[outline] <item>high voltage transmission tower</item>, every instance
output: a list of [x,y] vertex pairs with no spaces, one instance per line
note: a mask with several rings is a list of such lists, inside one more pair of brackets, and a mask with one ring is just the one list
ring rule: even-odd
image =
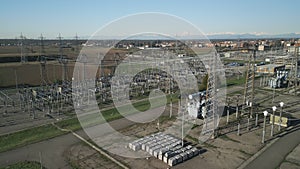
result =
[[294,57],[293,55],[292,60],[290,74],[289,86],[293,85],[295,89],[295,93],[296,93],[296,89],[298,85],[298,69],[299,53],[299,45],[295,45]]
[[46,86],[48,83],[47,71],[46,66],[46,62],[47,60],[45,54],[44,42],[44,38],[42,34],[41,33],[40,40],[40,57],[39,55],[40,68],[41,84],[44,86]]
[[63,71],[62,75],[62,79],[63,83],[68,80],[68,71],[67,66],[68,62],[67,57],[66,59],[63,55],[63,44],[61,35],[60,33],[58,37],[59,43],[59,63],[62,64],[62,71]]
[[75,52],[78,53],[79,53],[79,44],[80,46],[79,42],[79,38],[76,32],[75,41],[75,47],[76,45]]
[[24,48],[25,44],[25,40],[26,38],[21,32],[20,39],[20,51],[21,49],[20,56],[20,60],[22,63],[26,62],[27,59],[26,58],[25,52],[26,48]]
[[257,45],[255,45],[254,48],[253,50],[252,48],[253,54],[249,56],[248,62],[248,66],[246,75],[246,79],[244,91],[243,105],[246,105],[250,107],[250,114],[249,114],[252,119],[252,106],[254,98],[254,89],[255,71],[255,67],[256,55]]
[[217,57],[218,57],[217,53],[213,53],[212,57],[209,61],[209,64],[210,65],[206,66],[208,70],[208,77],[206,95],[206,117],[207,117],[204,122],[205,124],[203,125],[208,126],[210,126],[208,131],[207,129],[206,133],[212,134],[211,135],[214,140],[215,136],[215,130],[217,126],[219,120],[219,116],[217,112],[218,110],[217,104],[218,106],[217,99],[217,91],[216,87],[217,81],[216,82],[217,72],[218,70],[217,65],[221,63],[217,63]]

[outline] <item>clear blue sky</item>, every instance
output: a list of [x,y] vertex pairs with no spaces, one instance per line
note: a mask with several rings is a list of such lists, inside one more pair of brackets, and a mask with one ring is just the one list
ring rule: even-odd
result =
[[2,0],[0,7],[0,38],[13,38],[17,36],[22,32],[28,37],[37,38],[42,33],[48,38],[56,38],[59,32],[65,37],[74,37],[77,32],[79,36],[88,36],[107,23],[120,17],[135,13],[146,12],[161,12],[176,15],[185,19],[191,22],[198,27],[205,33],[219,33],[224,32],[243,33],[264,32],[270,34],[276,34],[296,32],[300,32],[300,23],[299,18],[300,0],[208,0],[150,0],[55,0]]

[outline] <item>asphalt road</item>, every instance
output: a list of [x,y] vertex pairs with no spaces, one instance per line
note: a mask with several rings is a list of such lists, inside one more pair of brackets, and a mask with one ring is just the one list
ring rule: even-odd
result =
[[[6,152],[0,153],[0,167],[5,166],[26,160],[31,161],[41,161],[44,166],[49,169],[67,169],[71,168],[66,160],[63,155],[66,149],[74,144],[78,143],[82,140],[80,140],[70,133],[65,135],[60,136],[47,140],[32,144]],[[123,118],[109,122],[109,125],[116,130],[119,130],[130,126],[136,123],[129,120]],[[148,114],[144,118],[152,119],[156,114],[157,109],[161,108],[156,108],[143,113],[141,114]],[[107,125],[102,124],[90,128],[90,130],[96,131],[103,130],[100,132],[105,132],[105,128]],[[83,130],[76,131],[76,133],[88,140],[87,136]],[[136,115],[131,115],[132,118],[136,117]]]
[[283,135],[274,143],[255,159],[244,168],[245,169],[274,169],[278,167],[285,158],[300,142],[300,127],[296,127],[298,128],[293,129],[289,132],[288,133]]
[[63,154],[66,148],[74,144],[79,142],[78,138],[77,138],[70,133],[68,134],[51,139],[36,143],[32,144],[6,152],[0,153],[0,166],[5,166],[19,162],[27,160],[30,161],[41,161],[43,166],[50,169],[68,169],[70,168],[67,162],[63,157]]

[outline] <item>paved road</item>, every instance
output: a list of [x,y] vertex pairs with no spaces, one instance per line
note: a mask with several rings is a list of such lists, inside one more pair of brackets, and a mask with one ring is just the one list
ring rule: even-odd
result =
[[245,169],[274,169],[278,167],[285,158],[300,142],[300,127],[297,127],[290,132],[286,134],[281,137],[273,144],[255,159],[244,168]]
[[[38,161],[42,160],[42,164],[47,168],[52,169],[69,169],[70,167],[67,162],[63,155],[66,149],[74,144],[78,143],[81,141],[70,133],[65,135],[59,136],[52,139],[47,140],[32,144],[6,152],[0,153],[0,167],[5,166],[19,162],[27,160],[32,161]],[[120,119],[110,122],[110,123],[116,130],[124,128],[133,124],[134,123],[125,119]],[[77,133],[87,139],[88,138],[83,130],[76,132]]]
[[0,166],[5,166],[19,162],[27,160],[32,161],[39,161],[41,160],[43,165],[48,168],[50,169],[54,168],[61,169],[66,169],[70,168],[67,162],[63,157],[63,154],[66,148],[80,141],[74,136],[70,133],[71,134],[68,134],[51,139],[36,143],[25,146],[17,149],[2,153],[0,153]]
[[[43,166],[49,169],[69,169],[70,167],[67,162],[63,155],[66,149],[74,144],[78,143],[81,141],[70,133],[65,135],[59,136],[52,139],[47,140],[32,144],[6,152],[0,153],[0,167],[5,166],[19,162],[27,160],[32,161],[42,161]],[[116,120],[109,122],[110,126],[114,128],[115,130],[119,130],[127,127],[136,123],[129,120],[124,118]],[[147,111],[148,115],[145,117],[152,119],[154,115],[155,117],[156,111],[161,108],[157,108]],[[105,133],[105,125],[101,124],[90,128],[92,130],[97,129],[101,129]],[[87,136],[83,130],[76,131],[76,133],[88,140]],[[136,115],[130,115],[133,117]]]

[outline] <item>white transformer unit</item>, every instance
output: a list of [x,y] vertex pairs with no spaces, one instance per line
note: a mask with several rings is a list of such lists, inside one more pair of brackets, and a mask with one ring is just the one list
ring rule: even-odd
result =
[[198,110],[200,106],[200,103],[199,102],[191,101],[193,102],[189,102],[188,105],[188,112],[189,116],[193,118],[197,118],[198,116]]

